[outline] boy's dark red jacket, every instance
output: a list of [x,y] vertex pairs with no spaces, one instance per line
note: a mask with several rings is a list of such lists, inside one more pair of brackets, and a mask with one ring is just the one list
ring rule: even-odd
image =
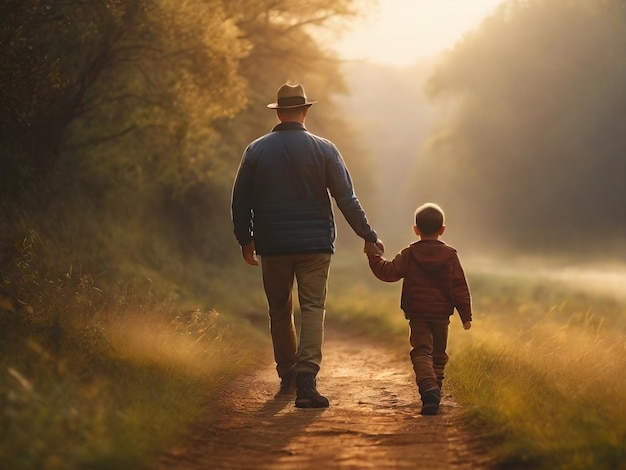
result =
[[369,265],[373,273],[380,279],[387,282],[394,282],[404,278],[402,289],[401,307],[408,319],[416,318],[432,321],[447,321],[456,308],[463,322],[472,321],[471,296],[464,272],[455,249],[439,240],[420,240],[403,249],[391,262],[379,256],[368,254]]

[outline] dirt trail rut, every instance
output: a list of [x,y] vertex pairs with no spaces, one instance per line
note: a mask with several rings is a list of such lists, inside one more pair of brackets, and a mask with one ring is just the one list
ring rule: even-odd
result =
[[160,458],[157,468],[195,469],[379,469],[392,468],[467,469],[488,468],[488,459],[474,444],[475,440],[461,423],[459,407],[444,389],[442,404],[438,416],[420,416],[421,405],[406,350],[395,350],[362,337],[331,329],[326,334],[323,365],[318,377],[318,390],[330,399],[329,409],[299,409],[294,407],[294,396],[275,397],[278,386],[278,379],[271,363],[261,370],[237,379],[221,392],[218,399],[219,415],[211,424],[204,425],[200,422],[194,435],[184,447],[173,450]]

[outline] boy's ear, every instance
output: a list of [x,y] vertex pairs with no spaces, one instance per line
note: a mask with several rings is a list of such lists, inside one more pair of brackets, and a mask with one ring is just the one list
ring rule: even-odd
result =
[[438,233],[439,236],[443,235],[444,231],[445,233],[446,226],[444,225],[442,225]]
[[413,232],[414,230],[415,235],[419,237],[420,236],[420,232],[418,227],[416,226],[418,225],[414,225],[413,228]]

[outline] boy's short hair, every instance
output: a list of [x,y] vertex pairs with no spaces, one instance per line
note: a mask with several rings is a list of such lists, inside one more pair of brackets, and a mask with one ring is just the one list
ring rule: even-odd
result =
[[432,235],[437,233],[441,228],[444,225],[445,217],[443,210],[436,204],[432,203],[427,203],[417,208],[415,215],[415,224],[423,235]]

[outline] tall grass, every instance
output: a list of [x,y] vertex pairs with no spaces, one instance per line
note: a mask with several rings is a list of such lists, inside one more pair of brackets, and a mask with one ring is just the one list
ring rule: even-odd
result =
[[[0,414],[0,461],[8,468],[140,468],[148,466],[152,455],[182,438],[198,413],[210,413],[211,395],[223,381],[259,360],[258,350],[270,352],[266,332],[266,312],[259,271],[240,263],[231,268],[205,266],[198,260],[178,258],[158,237],[124,236],[127,248],[120,254],[107,245],[93,257],[69,250],[55,255],[59,242],[26,230],[9,257],[2,257],[0,268]],[[561,276],[539,276],[522,272],[473,272],[470,265],[468,273],[475,309],[474,327],[468,332],[461,330],[459,317],[452,318],[449,347],[450,359],[446,383],[503,468],[626,468],[622,444],[626,438],[625,371],[626,298],[604,290],[594,291],[563,282]],[[346,256],[336,256],[331,267],[327,320],[386,340],[408,352],[407,323],[399,307],[400,283],[386,284],[375,279],[369,271],[363,254],[346,251]],[[114,271],[106,283],[79,263],[68,263],[62,272],[57,268],[75,256]],[[144,255],[133,253],[143,243]]]
[[577,332],[555,329],[551,331],[534,332],[526,341],[513,341],[505,345],[495,345],[487,341],[463,351],[449,369],[457,398],[467,405],[468,416],[476,420],[493,442],[496,456],[502,467],[565,468],[622,468],[626,457],[622,444],[626,435],[626,410],[622,402],[626,389],[624,360],[616,360],[624,351],[623,341]]
[[624,316],[626,303],[618,298],[554,282],[551,289],[544,279],[516,277],[515,282],[510,279],[492,276],[476,276],[478,288],[475,293],[479,313],[476,336],[472,342],[465,342],[450,365],[450,372],[458,398],[465,403],[470,416],[487,429],[496,444],[494,449],[503,467],[565,468],[626,468],[626,452],[623,447],[626,437],[626,373]]
[[[99,282],[81,268],[68,265],[64,272],[57,268],[72,257],[66,252],[57,253],[58,243],[33,231],[24,231],[25,235],[11,247],[4,246],[0,266],[0,431],[0,460],[2,467],[11,469],[134,468],[148,467],[153,455],[184,437],[191,423],[201,415],[211,413],[211,395],[228,378],[259,360],[258,350],[266,339],[248,321],[234,318],[229,310],[218,312],[210,302],[216,292],[253,305],[259,297],[252,292],[239,293],[234,285],[228,290],[224,281],[212,284],[211,275],[194,264],[158,251],[160,244],[153,243],[149,256],[157,258],[150,263],[127,259],[127,268],[113,262],[114,273],[107,282]],[[153,264],[169,258],[168,270],[160,270]],[[200,278],[195,285],[188,285],[186,278]],[[78,258],[95,261],[83,252]]]
[[[460,330],[458,318],[452,318],[449,345],[450,360],[447,370],[447,388],[464,407],[467,418],[492,452],[499,468],[522,468],[605,469],[626,468],[626,403],[623,398],[626,394],[626,298],[607,289],[586,288],[579,283],[560,282],[560,275],[540,276],[532,272],[474,271],[467,269],[474,302],[474,326],[469,332]],[[399,308],[399,283],[388,285],[361,275],[365,266],[348,262],[336,265],[329,303],[329,318],[335,315],[352,327],[365,329],[380,337],[385,336],[408,350],[406,335],[408,328]]]

